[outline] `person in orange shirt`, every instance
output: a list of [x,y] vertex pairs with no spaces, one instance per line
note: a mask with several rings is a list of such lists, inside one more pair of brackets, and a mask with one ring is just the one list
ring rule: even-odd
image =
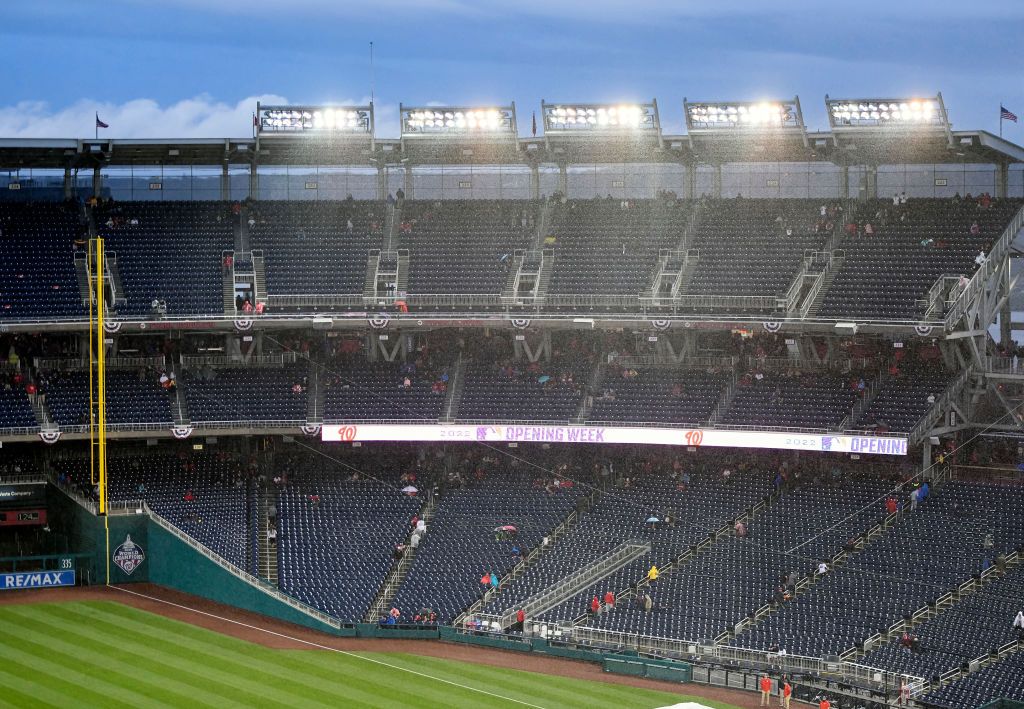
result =
[[772,685],[771,680],[767,674],[763,674],[760,680],[760,685],[761,699],[760,706],[766,706],[770,704],[770,696]]
[[819,704],[819,709],[831,709],[831,703],[827,698],[823,698]]
[[782,691],[780,696],[781,704],[785,709],[789,709],[792,695],[792,687],[787,679],[783,681]]

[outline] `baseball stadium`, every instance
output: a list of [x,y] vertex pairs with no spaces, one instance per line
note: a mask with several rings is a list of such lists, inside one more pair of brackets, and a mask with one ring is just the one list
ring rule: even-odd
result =
[[[1024,321],[1017,280],[1024,216],[1024,147],[992,131],[952,125],[960,107],[937,92],[825,95],[823,99],[564,101],[277,103],[252,101],[247,137],[121,137],[97,110],[88,114],[89,137],[0,137],[0,706],[23,707],[468,707],[946,709],[1024,707]],[[807,125],[810,105],[825,124]],[[1018,118],[1001,106],[1000,125]]]

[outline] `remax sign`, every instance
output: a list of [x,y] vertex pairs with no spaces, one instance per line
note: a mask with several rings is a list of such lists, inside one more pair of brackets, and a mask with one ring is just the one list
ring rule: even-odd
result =
[[55,587],[60,586],[75,586],[76,575],[74,570],[66,570],[64,571],[34,572],[23,572],[0,574],[0,590],[8,590]]

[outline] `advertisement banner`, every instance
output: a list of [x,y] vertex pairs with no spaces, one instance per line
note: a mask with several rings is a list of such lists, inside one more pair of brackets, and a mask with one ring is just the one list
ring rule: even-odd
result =
[[0,590],[6,590],[40,588],[46,588],[60,586],[75,586],[76,574],[74,570],[64,570],[62,571],[28,572],[6,573],[0,575]]
[[590,443],[756,448],[866,454],[907,455],[907,438],[840,434],[808,434],[784,432],[717,429],[682,429],[678,428],[533,425],[469,425],[415,424],[325,424],[321,431],[321,440],[329,442],[442,442],[457,441],[499,443],[504,442]]

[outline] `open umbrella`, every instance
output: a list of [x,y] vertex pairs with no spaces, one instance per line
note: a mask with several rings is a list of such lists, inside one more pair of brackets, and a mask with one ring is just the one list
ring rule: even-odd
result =
[[552,378],[548,375],[543,375],[538,378],[538,383],[543,384],[544,384],[550,380]]
[[408,495],[412,495],[417,494],[418,490],[415,486],[411,485],[406,485],[408,486],[403,487],[401,491]]
[[652,515],[646,519],[646,523],[651,524],[656,524],[660,521],[658,517]]

